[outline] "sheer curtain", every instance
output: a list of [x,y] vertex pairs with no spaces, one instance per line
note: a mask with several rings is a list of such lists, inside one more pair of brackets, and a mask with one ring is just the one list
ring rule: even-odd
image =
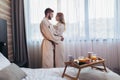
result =
[[66,31],[64,37],[65,35],[65,41],[64,41],[66,53],[64,54],[71,54],[76,58],[81,55],[87,56],[87,52],[91,51],[102,57],[106,59],[106,65],[110,68],[117,72],[117,70],[118,72],[120,67],[119,64],[120,64],[118,55],[120,55],[119,48],[119,34],[120,36],[119,27],[119,0],[75,0],[77,1],[71,0],[64,0],[66,1],[61,0],[60,11],[63,12],[64,12],[66,19]]
[[117,13],[119,9],[118,9],[119,7],[115,4],[118,3],[117,0],[65,0],[61,0],[61,3],[59,4],[60,8],[59,8],[61,12],[62,12],[65,14],[66,26],[66,31],[64,35],[65,39],[64,43],[65,45],[65,51],[66,57],[70,54],[74,56],[76,58],[81,55],[87,56],[87,52],[91,51],[102,57],[106,59],[106,65],[110,68],[117,72],[118,70],[119,72],[119,64],[120,64],[119,60],[119,56],[118,56],[120,52],[118,51],[119,49],[119,31],[116,30],[120,30],[118,25],[119,25],[117,21],[118,21],[119,17],[118,19],[119,14]]
[[[49,7],[55,10],[54,11],[56,14],[57,10],[57,1],[55,0],[50,1],[48,0],[24,0],[25,10],[26,23],[27,35],[27,43],[28,49],[29,63],[29,67],[34,68],[41,67],[41,59],[42,61],[41,57],[42,58],[41,56],[40,49],[42,41],[43,38],[41,33],[40,32],[40,26],[39,26],[41,21],[44,17],[44,10]],[[55,24],[55,17],[51,22]]]
[[[31,47],[30,51],[30,55],[31,55],[29,59],[32,60],[31,66],[34,66],[36,67],[42,63],[40,62],[37,63],[37,61],[41,61],[41,56],[40,49],[42,37],[40,32],[39,25],[44,16],[44,12],[45,8],[49,7],[55,10],[54,17],[56,14],[56,12],[63,12],[65,17],[66,25],[66,29],[64,33],[64,39],[65,37],[64,44],[66,60],[68,55],[72,55],[76,58],[81,55],[86,56],[87,56],[87,52],[91,51],[102,57],[106,59],[106,64],[107,66],[115,71],[119,71],[120,65],[120,59],[118,55],[120,55],[119,47],[120,41],[119,42],[120,36],[119,38],[120,32],[119,33],[120,27],[119,29],[120,21],[119,23],[120,15],[120,5],[119,7],[120,0],[51,0],[53,1],[45,0],[29,0],[29,2],[27,2],[28,5],[26,9],[26,13],[28,12],[28,14],[26,14],[29,18],[28,17],[26,23],[29,19],[28,25],[29,23],[29,27],[27,27],[28,36],[28,40],[29,48]],[[53,24],[55,24],[55,17],[52,21]],[[35,62],[36,64],[36,66],[35,66]]]

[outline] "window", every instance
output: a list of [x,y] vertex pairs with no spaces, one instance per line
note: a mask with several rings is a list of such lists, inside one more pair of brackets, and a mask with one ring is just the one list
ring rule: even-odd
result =
[[31,29],[30,33],[32,37],[33,40],[40,40],[42,36],[41,37],[39,26],[41,20],[43,19],[44,15],[44,10],[49,7],[53,9],[55,13],[54,12],[54,17],[52,21],[50,21],[54,24],[56,24],[55,18],[56,12],[60,12],[59,11],[64,13],[66,24],[66,30],[64,34],[65,39],[68,40],[73,40],[90,39],[101,39],[114,38],[115,24],[115,0],[51,0],[30,0],[29,6],[30,6],[29,10],[30,18],[30,22],[31,24],[30,29]]
[[116,0],[89,0],[88,4],[89,8],[89,14],[88,12],[89,16],[89,32],[90,32],[89,34],[90,38],[105,38],[103,39],[109,38],[113,38],[114,36],[114,26],[115,28],[114,21],[114,14],[115,16],[114,12],[114,8],[115,10],[114,5],[115,4],[114,1]]

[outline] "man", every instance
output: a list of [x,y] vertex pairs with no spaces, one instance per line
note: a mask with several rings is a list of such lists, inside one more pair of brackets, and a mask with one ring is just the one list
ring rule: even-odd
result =
[[48,8],[45,10],[45,17],[40,24],[40,29],[42,34],[44,38],[42,42],[41,50],[42,54],[42,67],[45,68],[50,68],[54,67],[54,47],[55,49],[54,44],[56,44],[60,43],[61,39],[62,40],[64,39],[62,37],[54,36],[54,35],[51,29],[49,28],[53,26],[49,21],[50,20],[51,20],[53,16],[53,12],[54,12],[52,9]]

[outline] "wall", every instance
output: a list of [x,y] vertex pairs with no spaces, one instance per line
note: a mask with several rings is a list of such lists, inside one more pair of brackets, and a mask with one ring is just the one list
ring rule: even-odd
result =
[[11,0],[0,0],[0,18],[7,20],[7,30],[8,44],[8,56],[11,61],[13,56],[12,42],[12,32],[11,19]]

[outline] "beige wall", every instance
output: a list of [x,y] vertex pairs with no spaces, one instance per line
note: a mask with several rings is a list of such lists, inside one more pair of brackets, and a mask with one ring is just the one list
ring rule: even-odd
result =
[[0,18],[7,20],[7,30],[8,44],[8,53],[9,55],[8,56],[10,60],[12,59],[12,55],[13,51],[12,46],[12,33],[11,20],[11,0],[0,0]]

